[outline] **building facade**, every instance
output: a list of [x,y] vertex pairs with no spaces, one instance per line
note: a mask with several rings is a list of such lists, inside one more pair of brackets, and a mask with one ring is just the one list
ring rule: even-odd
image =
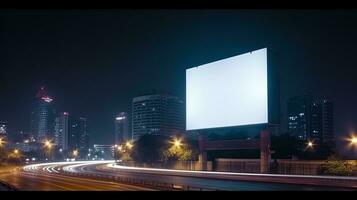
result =
[[169,135],[182,134],[185,130],[185,113],[184,102],[178,98],[174,96],[166,95],[147,95],[133,98],[132,105],[132,129],[133,139],[136,140],[141,136],[146,134]]
[[327,100],[314,98],[311,96],[297,96],[299,97],[294,97],[288,100],[288,125],[287,123],[288,132],[295,136],[299,139],[304,141],[311,140],[318,142],[323,142],[327,144],[334,145],[333,120],[333,106],[332,102]]
[[120,144],[125,142],[128,140],[132,140],[132,136],[133,135],[129,134],[129,125],[128,114],[125,112],[121,112],[116,115],[114,121],[114,128],[115,144]]
[[53,98],[47,95],[44,87],[41,87],[40,91],[37,93],[33,107],[33,110],[31,114],[31,130],[32,134],[36,136],[36,139],[40,142],[46,139],[52,139],[54,136],[54,126],[55,114],[55,110],[53,106]]
[[59,148],[63,150],[67,150],[68,148],[69,127],[68,124],[69,112],[61,112],[57,118],[56,116],[55,123],[55,134],[54,139],[55,145]]

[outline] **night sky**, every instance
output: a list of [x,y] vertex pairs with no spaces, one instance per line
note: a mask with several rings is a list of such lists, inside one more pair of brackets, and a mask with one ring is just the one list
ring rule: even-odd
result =
[[87,117],[90,130],[91,143],[112,143],[113,135],[113,116],[118,112],[125,111],[130,112],[132,97],[153,90],[170,93],[185,99],[185,69],[217,60],[265,47],[273,49],[279,56],[278,64],[280,75],[282,124],[286,123],[286,99],[295,95],[311,94],[326,97],[334,102],[336,135],[345,135],[357,129],[357,78],[357,12],[353,10],[345,11],[289,10],[166,10],[3,10],[0,13],[0,64],[1,68],[0,79],[0,120],[8,121],[11,132],[29,129],[31,101],[40,86],[45,85],[54,98],[58,111],[69,111],[71,115]]

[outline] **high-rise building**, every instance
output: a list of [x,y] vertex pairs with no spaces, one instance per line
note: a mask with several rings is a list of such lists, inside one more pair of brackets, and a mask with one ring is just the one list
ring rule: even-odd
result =
[[68,144],[69,130],[68,123],[69,113],[67,112],[61,112],[57,118],[56,116],[55,123],[55,128],[54,141],[56,146],[61,149],[66,150],[68,149]]
[[287,110],[288,112],[288,132],[292,134],[301,140],[307,140],[310,132],[310,123],[311,112],[312,98],[311,96],[297,96],[299,97],[294,97],[288,100]]
[[8,133],[8,129],[7,125],[8,126],[6,121],[0,121],[0,137],[7,137]]
[[87,127],[87,120],[88,119],[80,117],[82,118],[79,118],[79,148],[80,152],[87,153],[89,148],[89,137]]
[[50,139],[54,137],[54,125],[55,111],[53,107],[53,98],[47,95],[47,92],[46,92],[44,87],[41,87],[35,98],[35,100],[33,110],[31,114],[31,130],[32,134],[36,136],[37,140],[40,142],[45,139]]
[[322,137],[324,141],[324,142],[333,147],[335,147],[334,129],[333,110],[333,104],[332,102],[327,100],[323,100],[322,105]]
[[317,142],[324,142],[333,146],[333,106],[332,101],[317,99],[307,95],[305,96],[300,96],[294,97],[288,100],[288,126],[288,132],[294,135],[301,140],[313,140]]
[[185,129],[185,113],[184,102],[178,98],[173,96],[167,95],[147,95],[133,98],[132,105],[132,132],[134,141],[143,135],[148,134],[169,135],[180,134],[184,133]]
[[76,149],[82,151],[80,152],[84,152],[88,151],[89,147],[89,136],[87,130],[87,122],[86,118],[83,118],[81,117],[77,119],[72,119],[70,120],[69,139],[69,148],[72,150]]
[[119,144],[124,142],[128,140],[132,140],[132,135],[130,134],[129,136],[129,132],[128,128],[129,124],[128,119],[128,114],[125,112],[120,112],[115,116],[114,123],[115,128],[114,132],[115,138],[115,144]]

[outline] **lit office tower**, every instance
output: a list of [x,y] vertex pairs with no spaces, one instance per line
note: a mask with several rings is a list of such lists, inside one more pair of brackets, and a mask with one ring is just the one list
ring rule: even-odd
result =
[[32,134],[36,136],[37,140],[41,142],[45,139],[51,139],[54,135],[54,125],[55,111],[53,107],[53,99],[49,96],[47,94],[44,87],[41,87],[35,98],[33,110],[31,114],[31,130]]
[[298,139],[305,140],[313,140],[319,142],[324,142],[333,146],[333,105],[331,101],[313,98],[312,96],[297,96],[299,97],[294,97],[288,100],[288,132],[294,134]]
[[68,131],[69,133],[68,121],[69,113],[67,112],[61,112],[57,118],[56,116],[55,123],[55,138],[54,136],[56,146],[64,150],[68,149]]
[[169,135],[179,134],[184,133],[185,127],[184,110],[185,112],[184,102],[178,98],[173,96],[167,95],[147,95],[133,98],[132,105],[132,127],[133,139],[136,140],[141,136],[146,134]]
[[118,114],[117,114],[114,120],[115,130],[114,129],[115,140],[115,144],[120,144],[127,141],[132,139],[132,137],[133,136],[129,135],[128,124],[128,115],[126,112],[122,112]]

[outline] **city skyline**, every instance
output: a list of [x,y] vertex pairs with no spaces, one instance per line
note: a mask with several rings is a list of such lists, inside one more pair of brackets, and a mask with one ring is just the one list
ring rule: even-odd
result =
[[[353,93],[353,63],[352,44],[355,39],[351,37],[357,30],[351,25],[357,14],[349,13],[349,20],[342,19],[339,11],[321,11],[318,16],[312,12],[306,11],[297,13],[286,11],[279,13],[275,11],[243,11],[239,12],[227,11],[206,12],[172,11],[152,11],[122,11],[115,13],[102,13],[94,11],[57,11],[50,13],[46,11],[35,12],[29,11],[3,12],[1,16],[7,29],[2,31],[3,54],[8,55],[16,49],[18,51],[1,61],[7,73],[1,73],[2,93],[9,95],[8,99],[0,99],[1,103],[4,107],[0,120],[8,121],[11,134],[18,128],[27,130],[29,118],[29,105],[28,101],[42,84],[49,88],[60,110],[67,110],[77,116],[86,116],[93,127],[93,139],[97,143],[109,144],[113,137],[113,118],[118,111],[131,112],[131,98],[155,89],[160,93],[169,92],[185,100],[185,69],[267,46],[278,53],[281,85],[281,124],[285,126],[287,98],[307,94],[329,98],[335,105],[335,132],[337,136],[348,135],[355,127],[356,112],[353,107],[356,97]],[[330,33],[333,37],[326,37],[323,31],[332,26]],[[188,18],[194,18],[191,23],[186,23]],[[308,32],[301,32],[305,28],[310,28]],[[333,69],[337,65],[341,66],[339,70]],[[69,24],[80,24],[74,28]],[[18,80],[12,80],[12,76],[17,76]],[[20,41],[14,42],[17,37],[21,37]],[[346,98],[346,91],[352,95]],[[29,19],[31,26],[26,25]],[[45,33],[41,38],[41,30]],[[26,72],[19,75],[18,71]],[[335,79],[329,79],[333,74]],[[239,27],[246,27],[242,31]],[[83,98],[88,101],[82,103]]]

